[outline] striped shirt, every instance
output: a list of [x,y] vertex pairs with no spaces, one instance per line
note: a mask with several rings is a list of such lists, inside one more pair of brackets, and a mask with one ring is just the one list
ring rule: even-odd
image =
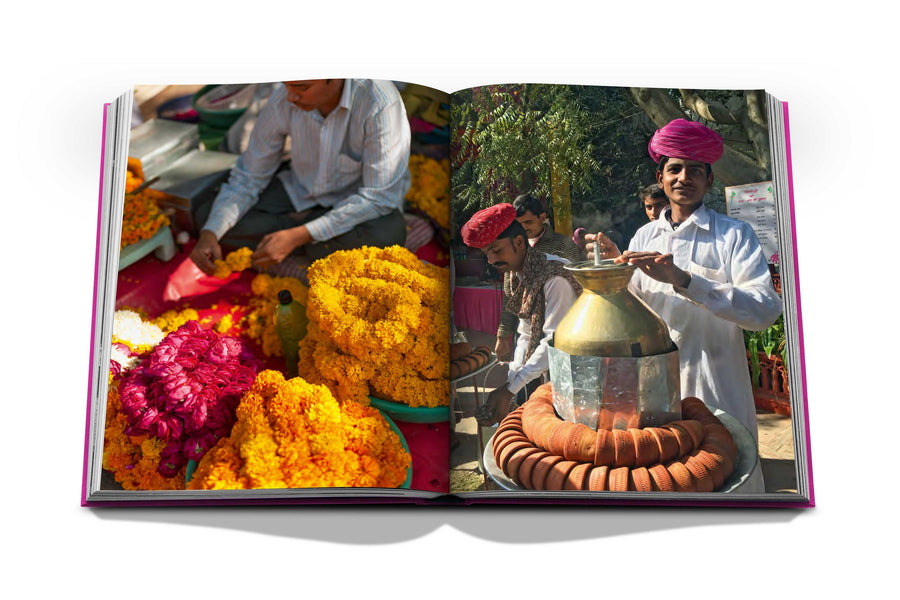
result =
[[389,81],[347,79],[344,83],[339,105],[324,118],[318,110],[303,111],[287,101],[287,90],[282,84],[275,90],[262,110],[251,133],[247,150],[241,154],[215,201],[209,217],[203,228],[212,231],[219,239],[253,207],[282,162],[286,140],[290,138],[290,167],[277,174],[297,212],[319,205],[332,210],[306,224],[314,241],[324,241],[347,232],[359,224],[402,209],[410,183],[409,162],[410,130],[403,102],[393,83]]

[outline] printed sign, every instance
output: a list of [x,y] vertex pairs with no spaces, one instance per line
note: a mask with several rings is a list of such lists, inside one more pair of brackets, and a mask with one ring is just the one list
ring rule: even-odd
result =
[[757,236],[768,263],[777,265],[779,261],[779,255],[774,188],[771,181],[745,185],[725,187],[727,212],[728,216],[747,222],[754,230]]

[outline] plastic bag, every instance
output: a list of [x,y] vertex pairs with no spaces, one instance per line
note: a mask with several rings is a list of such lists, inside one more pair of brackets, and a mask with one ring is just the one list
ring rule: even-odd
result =
[[174,270],[168,278],[163,295],[165,301],[177,301],[183,298],[216,292],[226,285],[240,277],[240,273],[233,273],[224,279],[207,275],[188,257]]

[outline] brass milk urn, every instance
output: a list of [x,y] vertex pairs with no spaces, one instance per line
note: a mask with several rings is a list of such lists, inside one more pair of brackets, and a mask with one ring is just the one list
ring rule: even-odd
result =
[[596,264],[590,260],[565,266],[583,286],[582,293],[557,327],[549,356],[554,408],[561,418],[597,429],[623,429],[661,425],[681,418],[678,350],[671,340],[666,323],[627,288],[636,267],[606,259]]

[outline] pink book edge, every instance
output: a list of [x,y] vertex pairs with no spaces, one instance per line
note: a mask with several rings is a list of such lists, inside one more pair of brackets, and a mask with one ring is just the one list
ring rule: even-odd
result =
[[103,175],[105,160],[105,146],[107,126],[107,113],[111,103],[104,103],[103,112],[101,138],[100,171],[99,191],[95,251],[93,296],[92,309],[87,400],[82,485],[81,496],[81,506],[87,505],[87,483],[90,436],[90,428],[92,409],[92,403],[91,392],[93,380],[93,366],[95,342],[97,296],[98,292],[101,225],[103,197]]
[[789,118],[788,105],[786,101],[783,105],[784,124],[785,128],[786,160],[791,227],[792,233],[791,239],[794,262],[794,287],[796,291],[797,313],[797,321],[799,344],[800,370],[803,392],[802,400],[803,408],[808,477],[809,493],[809,506],[815,506],[815,498],[813,480],[813,471],[808,410],[808,403],[807,382],[805,364],[805,348],[803,334],[802,310],[799,281],[799,262],[797,244],[792,167]]

